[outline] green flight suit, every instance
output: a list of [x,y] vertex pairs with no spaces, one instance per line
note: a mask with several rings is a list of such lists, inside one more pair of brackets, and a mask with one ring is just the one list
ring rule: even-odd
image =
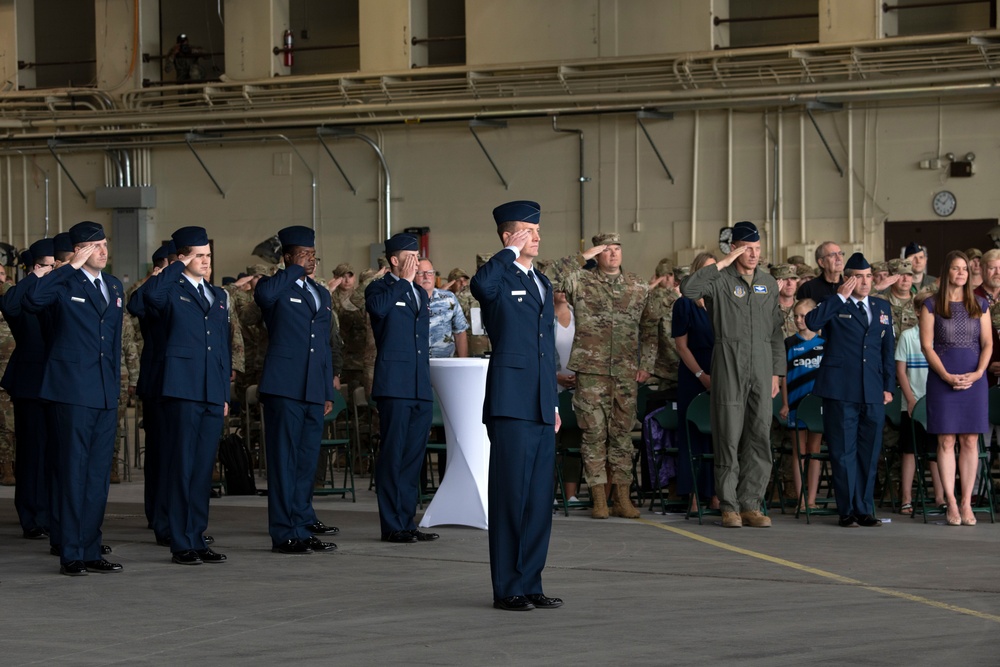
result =
[[711,317],[715,336],[711,370],[711,421],[715,461],[716,488],[722,510],[734,512],[760,510],[773,465],[768,434],[772,413],[772,376],[784,376],[786,371],[783,329],[784,317],[779,308],[777,281],[759,268],[745,280],[732,265],[720,270],[710,264],[683,280],[681,291],[684,296],[695,300],[702,298]]

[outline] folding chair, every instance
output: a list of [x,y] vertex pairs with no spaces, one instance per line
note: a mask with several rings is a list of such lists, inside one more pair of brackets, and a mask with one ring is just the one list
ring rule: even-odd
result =
[[555,500],[563,509],[565,516],[569,517],[569,508],[591,507],[592,502],[582,500],[570,501],[566,493],[563,472],[565,458],[582,458],[580,446],[582,434],[575,415],[572,404],[573,393],[569,391],[559,392],[559,410],[561,422],[560,430],[556,436],[556,455],[555,466],[559,495]]
[[[418,504],[423,510],[423,503],[433,497],[441,481],[440,477],[437,483],[434,482],[434,475],[435,461],[433,456],[440,457],[441,453],[446,453],[447,449],[446,442],[433,442],[428,439],[425,448],[425,467],[427,479],[427,488],[419,491]],[[444,433],[444,422],[439,400],[436,392],[433,392],[433,407],[431,427],[431,433]]]
[[[795,428],[795,445],[802,483],[796,510],[796,519],[803,513],[801,508],[805,504],[804,513],[809,524],[811,515],[839,515],[838,510],[828,508],[829,503],[835,503],[835,498],[831,496],[832,484],[829,478],[830,455],[825,445],[821,445],[821,451],[816,454],[806,453],[802,455],[798,440],[800,435],[800,429]],[[822,412],[822,399],[814,394],[807,394],[800,402],[796,411],[796,418],[803,423],[809,432],[822,434],[824,430]],[[821,468],[819,480],[820,487],[826,479],[827,491],[827,496],[821,499],[817,494],[817,505],[822,505],[821,509],[812,509],[804,502],[807,489],[809,461],[817,460],[821,462]]]
[[[651,499],[649,511],[653,512],[655,505],[659,503],[661,513],[665,513],[669,510],[680,511],[685,511],[689,505],[686,499],[669,500],[665,491],[669,491],[660,482],[662,469],[668,459],[672,456],[677,465],[685,465],[690,463],[680,460],[680,452],[675,440],[673,446],[660,448],[653,450],[653,470],[650,475],[654,485],[655,498]],[[679,414],[676,401],[668,401],[662,409],[656,412],[654,418],[661,428],[676,435],[679,425]]]
[[[320,440],[320,448],[323,453],[324,469],[324,480],[323,487],[314,489],[314,495],[341,495],[344,499],[349,491],[352,496],[352,502],[356,502],[353,463],[350,438],[336,438],[338,418],[343,415],[344,432],[348,435],[350,431],[346,413],[347,406],[346,401],[340,392],[336,390],[334,394],[333,409],[324,418],[324,429],[329,437],[325,437]],[[335,487],[336,464],[342,451],[345,458],[343,487]],[[326,488],[328,472],[330,488]]]
[[648,384],[639,384],[637,390],[636,413],[636,419],[640,425],[639,432],[633,430],[632,435],[633,450],[632,455],[632,486],[635,490],[636,503],[639,508],[643,506],[645,494],[643,493],[638,465],[642,448],[642,432],[641,425],[647,413],[646,409],[649,395],[653,390]]
[[792,456],[794,463],[798,465],[794,449],[794,442],[791,447],[786,447],[784,436],[789,430],[786,421],[781,419],[780,412],[783,402],[780,391],[772,400],[772,416],[778,427],[778,435],[777,442],[771,441],[772,465],[772,479],[770,492],[766,496],[770,499],[777,495],[777,504],[782,514],[785,514],[785,485],[782,479],[782,471],[786,456]]
[[697,510],[693,512],[689,509],[686,513],[686,519],[696,515],[698,517],[699,525],[703,524],[703,515],[709,515],[721,516],[721,511],[708,508],[707,504],[710,499],[702,499],[698,493],[698,487],[699,471],[702,465],[709,465],[714,466],[714,453],[695,454],[690,446],[694,433],[711,436],[710,403],[710,396],[708,392],[701,392],[692,400],[687,409],[685,421],[685,427],[690,454],[688,463],[690,467],[694,484],[692,493],[696,503]]
[[254,384],[247,387],[242,411],[243,417],[243,431],[246,445],[250,450],[251,456],[256,458],[258,475],[263,476],[266,472],[266,457],[263,413],[259,400],[258,385]]
[[[927,422],[926,395],[916,402],[911,419],[913,423],[915,456],[917,464],[918,493],[923,517],[926,524],[928,514],[946,514],[946,510],[936,509],[928,511],[926,499],[926,480],[923,472],[929,462],[938,460],[937,450],[921,452],[916,439],[916,425],[919,424],[926,432]],[[990,515],[991,523],[995,523],[994,501],[992,484],[989,473],[990,454],[985,445],[984,435],[980,433],[978,439],[978,462],[980,466],[986,466],[980,480],[979,488],[976,490],[980,499],[978,504],[972,506],[973,514],[981,513]],[[985,497],[988,506],[983,507],[981,503]],[[956,442],[956,452],[959,447]]]

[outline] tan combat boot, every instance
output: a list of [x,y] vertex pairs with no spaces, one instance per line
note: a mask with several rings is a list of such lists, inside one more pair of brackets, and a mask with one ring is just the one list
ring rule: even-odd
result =
[[771,527],[771,519],[767,516],[763,515],[759,510],[751,510],[747,511],[743,511],[739,514],[743,525],[753,527]]
[[743,521],[741,517],[737,512],[729,511],[722,511],[722,526],[726,528],[739,528],[743,526]]
[[640,513],[638,509],[633,506],[628,491],[628,485],[620,483],[615,485],[614,500],[614,505],[611,511],[611,514],[618,517],[635,519],[640,517]]
[[592,514],[592,518],[599,519],[606,519],[610,516],[607,504],[607,499],[604,484],[590,486],[590,492],[593,503]]

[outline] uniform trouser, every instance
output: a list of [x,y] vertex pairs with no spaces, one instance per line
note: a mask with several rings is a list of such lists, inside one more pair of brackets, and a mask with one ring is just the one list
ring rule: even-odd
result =
[[117,408],[100,409],[62,403],[51,403],[50,408],[52,434],[58,443],[56,457],[56,483],[60,487],[59,534],[60,557],[63,564],[73,561],[92,561],[101,559],[102,525],[108,495],[116,425]]
[[46,469],[46,459],[50,457],[44,403],[38,399],[14,398],[16,454],[16,484],[14,502],[23,532],[38,529],[50,531],[50,507],[49,488]]
[[433,414],[432,401],[391,398],[379,398],[378,403],[381,441],[379,457],[376,466],[376,487],[382,536],[386,536],[392,532],[416,530],[414,519],[419,491],[419,471],[426,449],[426,445]]
[[165,496],[166,501],[168,532],[171,543],[171,551],[175,553],[207,549],[203,536],[208,524],[209,504],[213,469],[223,425],[223,405],[204,402],[172,398],[163,400],[163,467],[161,479],[161,491]]
[[144,437],[144,508],[149,528],[154,530],[155,537],[160,540],[168,538],[169,533],[166,515],[166,502],[162,492],[163,460],[162,435],[163,423],[161,402],[159,398],[151,397],[143,397],[142,402]]
[[577,373],[577,387],[573,399],[573,405],[578,424],[582,431],[581,454],[587,483],[591,486],[608,483],[606,467],[610,466],[612,477],[611,481],[618,484],[630,484],[633,447],[631,433],[636,418],[637,384],[634,379],[584,373]]
[[486,419],[487,432],[491,443],[488,491],[489,550],[494,599],[531,594],[543,594],[541,575],[546,560],[551,529],[554,491],[555,433],[553,425],[533,421],[505,418]]
[[61,500],[61,493],[58,475],[58,459],[60,446],[58,433],[54,426],[56,422],[55,404],[42,400],[42,406],[45,418],[48,425],[46,458],[44,464],[44,471],[46,483],[48,489],[49,523],[49,538],[50,546],[56,550],[60,550],[61,528],[60,516]]
[[878,459],[881,451],[885,406],[881,403],[864,404],[823,398],[824,435],[829,448],[837,507],[841,516],[874,515],[874,487],[877,476]]
[[306,526],[315,522],[315,514],[312,508],[313,487],[324,422],[324,405],[305,402],[275,395],[263,395],[262,400],[264,416],[268,485],[268,513],[269,531],[273,546],[292,540],[305,540],[312,536]]
[[[714,445],[716,490],[722,511],[745,511],[760,510],[772,469],[769,430],[772,411],[771,385],[769,375],[767,384],[752,381],[744,392],[730,392],[729,398],[724,398],[721,391],[711,392],[711,423]],[[720,373],[713,377],[723,378]]]

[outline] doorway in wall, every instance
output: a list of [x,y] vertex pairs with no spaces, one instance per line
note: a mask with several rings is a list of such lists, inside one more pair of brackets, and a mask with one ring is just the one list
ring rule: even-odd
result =
[[890,221],[885,222],[884,259],[899,258],[902,250],[912,240],[927,247],[929,259],[927,271],[937,277],[943,257],[951,250],[965,250],[973,246],[984,252],[995,246],[987,233],[998,224],[998,219],[977,219],[973,220]]

